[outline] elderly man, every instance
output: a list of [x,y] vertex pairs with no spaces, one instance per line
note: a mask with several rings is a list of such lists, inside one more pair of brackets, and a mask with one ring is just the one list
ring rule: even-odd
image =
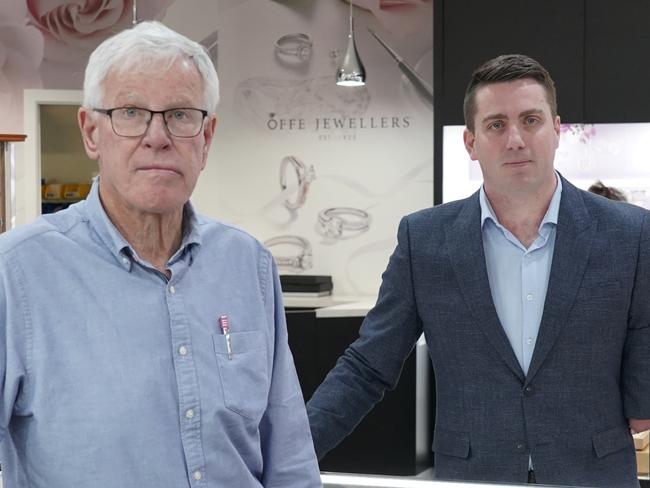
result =
[[5,487],[63,488],[78,487],[173,487],[320,487],[320,479],[301,394],[289,348],[277,272],[269,252],[243,231],[197,215],[189,201],[215,133],[218,75],[202,47],[156,22],[144,22],[103,42],[90,57],[85,77],[83,106],[79,111],[79,123],[88,156],[99,161],[100,174],[87,200],[1,237],[0,244],[0,368],[2,383],[0,410],[1,461]]
[[464,142],[471,159],[479,162],[484,181],[481,189],[468,198],[405,216],[398,231],[398,244],[386,270],[376,307],[366,317],[358,340],[351,345],[307,404],[316,450],[322,456],[345,436],[398,378],[402,364],[420,335],[425,334],[436,377],[435,473],[437,478],[628,488],[638,487],[632,431],[644,431],[650,424],[650,212],[635,206],[610,201],[578,189],[554,171],[554,156],[559,143],[560,126],[554,83],[544,66],[524,55],[501,55],[476,69],[466,92]]

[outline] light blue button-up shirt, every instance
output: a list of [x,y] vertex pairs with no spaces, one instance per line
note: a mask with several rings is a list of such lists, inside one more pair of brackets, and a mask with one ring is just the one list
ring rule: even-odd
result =
[[498,317],[521,367],[525,375],[528,370],[536,342],[544,307],[555,242],[556,230],[562,186],[560,178],[556,175],[557,185],[548,209],[539,227],[538,236],[528,249],[507,229],[499,223],[482,186],[480,192],[481,220],[483,244],[491,293]]
[[[0,457],[5,487],[59,488],[82,487],[105,488],[321,487],[321,483],[302,397],[289,348],[278,276],[270,253],[244,231],[195,215],[190,204],[186,205],[183,244],[168,263],[170,280],[138,256],[105,215],[95,184],[87,200],[0,237],[0,439]],[[225,314],[230,324],[232,356],[217,320]]]

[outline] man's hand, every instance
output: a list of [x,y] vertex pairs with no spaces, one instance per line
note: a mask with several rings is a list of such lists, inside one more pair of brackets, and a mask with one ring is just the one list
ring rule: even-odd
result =
[[639,433],[650,429],[650,419],[629,419],[628,422],[629,422],[630,432],[633,434]]

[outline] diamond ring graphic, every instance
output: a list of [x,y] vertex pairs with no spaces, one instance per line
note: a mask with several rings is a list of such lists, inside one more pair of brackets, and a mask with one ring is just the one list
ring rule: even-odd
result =
[[282,159],[280,167],[280,186],[282,191],[287,190],[287,168],[291,165],[296,173],[298,184],[297,194],[294,201],[287,198],[283,203],[286,208],[290,210],[295,210],[304,205],[309,187],[310,183],[315,180],[315,171],[312,165],[308,167],[300,160],[294,156],[287,156]]
[[363,232],[369,229],[370,223],[370,215],[363,210],[349,207],[332,207],[319,212],[318,217],[319,231],[326,237],[338,238],[342,236],[345,231],[353,231],[357,233]]
[[301,33],[292,33],[290,34],[285,34],[277,39],[274,46],[276,55],[287,57],[295,57],[300,62],[306,61],[311,57],[313,48],[313,43],[311,39],[307,34]]
[[265,246],[270,248],[275,246],[286,245],[297,247],[298,251],[296,255],[282,256],[273,255],[277,265],[283,267],[288,267],[299,270],[305,270],[310,269],[313,265],[313,258],[311,245],[308,240],[302,237],[293,235],[280,235],[269,239],[264,242]]

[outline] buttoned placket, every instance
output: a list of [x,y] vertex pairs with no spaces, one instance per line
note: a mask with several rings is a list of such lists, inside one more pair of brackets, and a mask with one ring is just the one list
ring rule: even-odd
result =
[[189,324],[185,320],[182,280],[178,278],[184,274],[175,272],[179,268],[187,265],[187,260],[178,260],[170,266],[173,275],[165,285],[165,292],[170,321],[170,327],[174,366],[178,390],[179,408],[179,420],[182,442],[190,485],[194,488],[206,487],[205,468],[205,457],[202,444],[200,402],[197,371],[192,352]]
[[536,312],[539,306],[539,301],[544,298],[536,295],[535,290],[539,289],[534,285],[539,278],[535,274],[535,260],[537,257],[536,251],[544,247],[548,241],[550,230],[548,225],[542,225],[537,238],[528,249],[523,252],[521,260],[522,302],[522,342],[523,362],[524,372],[527,373],[533,354],[539,328],[538,319]]
[[537,305],[535,301],[539,299],[532,290],[534,285],[535,276],[533,276],[533,263],[534,257],[533,250],[523,251],[521,259],[522,307],[522,356],[524,373],[527,373],[533,354],[535,342],[535,337],[534,312]]

